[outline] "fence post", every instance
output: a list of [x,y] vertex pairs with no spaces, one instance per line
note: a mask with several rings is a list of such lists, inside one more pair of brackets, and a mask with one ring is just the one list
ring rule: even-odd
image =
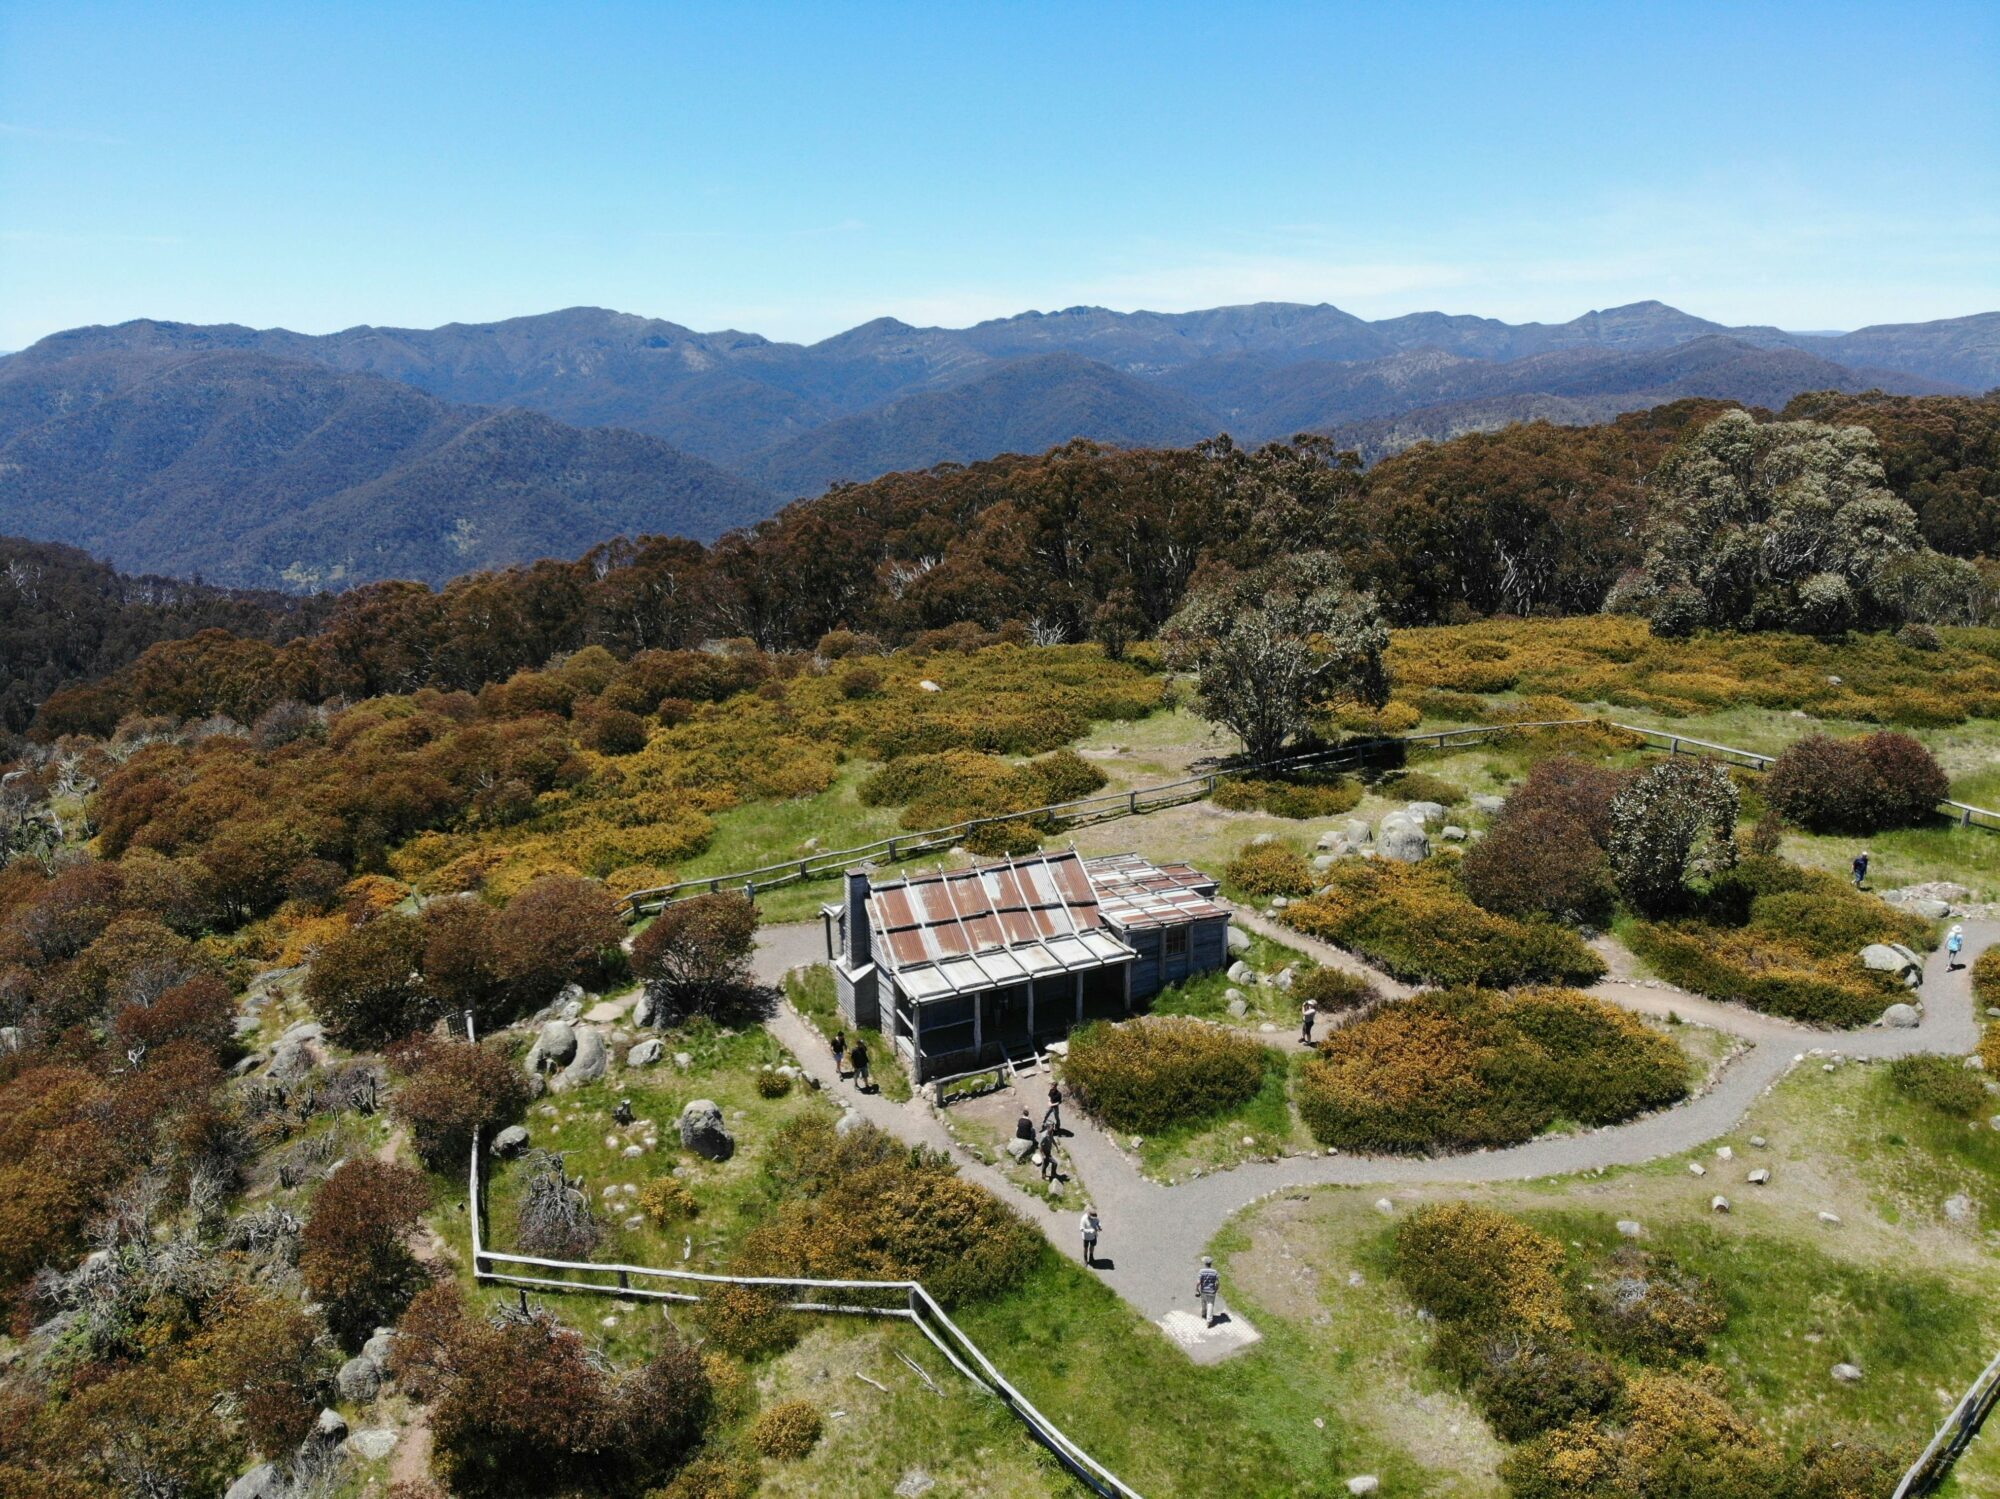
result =
[[719,879],[712,879],[709,883],[710,893],[720,893],[720,886]]
[[1678,754],[1679,740],[1678,736],[1670,736],[1670,756]]
[[808,859],[801,859],[798,872],[798,877],[802,882],[808,878]]
[[1135,789],[1128,794],[1128,814],[1136,814],[1137,810],[1137,799],[1138,791]]

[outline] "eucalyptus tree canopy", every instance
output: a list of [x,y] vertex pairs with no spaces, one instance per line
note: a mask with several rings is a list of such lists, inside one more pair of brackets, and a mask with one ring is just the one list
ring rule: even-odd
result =
[[1326,553],[1301,553],[1250,571],[1224,575],[1194,590],[1163,632],[1172,664],[1195,675],[1197,713],[1239,735],[1253,759],[1269,760],[1306,729],[1313,711],[1323,705],[1347,700],[1378,708],[1389,700],[1389,679],[1383,659],[1389,634],[1372,597],[1353,590],[1338,562]]

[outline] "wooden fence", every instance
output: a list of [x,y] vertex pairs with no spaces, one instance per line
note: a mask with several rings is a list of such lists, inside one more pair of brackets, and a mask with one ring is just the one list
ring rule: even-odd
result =
[[[1763,772],[1772,762],[1772,756],[1657,729],[1630,725],[1601,716],[1574,719],[1476,726],[1371,740],[1303,752],[1268,762],[1237,765],[1161,783],[973,819],[943,827],[906,832],[853,848],[814,851],[796,860],[629,892],[622,902],[627,919],[634,919],[690,896],[736,889],[751,896],[770,888],[837,875],[857,863],[880,859],[893,862],[951,847],[977,829],[1005,822],[1051,816],[1070,824],[1102,821],[1200,800],[1212,794],[1222,778],[1254,773],[1363,764],[1387,751],[1440,750],[1498,739],[1522,732],[1586,728],[1619,732],[1674,755],[1689,754]],[[1962,825],[2000,830],[2000,812],[1948,800],[1939,807]]]
[[2000,1355],[1996,1356],[1962,1397],[1919,1458],[1906,1473],[1892,1494],[1892,1499],[1919,1499],[1939,1491],[1956,1461],[1977,1434],[2000,1398]]
[[[1141,1495],[1089,1455],[1012,1384],[919,1282],[729,1276],[628,1264],[580,1262],[516,1254],[487,1247],[484,1234],[483,1133],[477,1131],[470,1151],[468,1210],[475,1281],[548,1291],[604,1294],[624,1299],[690,1304],[702,1301],[704,1292],[720,1285],[751,1287],[782,1297],[781,1306],[792,1312],[889,1318],[912,1323],[964,1378],[1002,1400],[1064,1467],[1105,1499],[1142,1499]],[[469,1011],[464,1018],[467,1041],[477,1040],[473,1018]]]

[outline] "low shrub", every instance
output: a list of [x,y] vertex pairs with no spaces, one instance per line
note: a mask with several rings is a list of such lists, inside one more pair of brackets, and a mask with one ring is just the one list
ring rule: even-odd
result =
[[1464,802],[1466,794],[1463,788],[1454,783],[1423,771],[1403,770],[1384,777],[1377,788],[1384,794],[1408,802],[1434,802],[1447,807]]
[[1501,815],[1502,819],[1538,812],[1555,812],[1579,822],[1600,847],[1609,847],[1613,801],[1627,778],[1626,774],[1570,755],[1552,755],[1535,762],[1524,781],[1511,792]]
[[661,1174],[642,1185],[637,1197],[637,1210],[657,1229],[662,1229],[669,1223],[692,1218],[698,1214],[699,1204],[693,1193],[676,1177]]
[[1965,1067],[1959,1058],[1930,1054],[1919,1054],[1897,1058],[1888,1065],[1889,1081],[1897,1092],[1923,1105],[1956,1118],[1972,1118],[1983,1112],[1991,1101],[1982,1072]]
[[1867,1024],[1904,993],[1900,985],[1855,963],[1833,966],[1800,946],[1763,933],[1690,922],[1668,924],[1640,922],[1628,935],[1629,946],[1664,980],[1689,991],[1823,1027],[1842,1029]]
[[1971,967],[1971,983],[1975,1000],[1980,1006],[2000,1008],[2000,943],[1996,943],[1981,954]]
[[741,1358],[754,1358],[785,1349],[796,1341],[801,1332],[798,1315],[785,1309],[782,1298],[769,1288],[759,1286],[717,1285],[706,1291],[695,1311],[695,1319],[706,1341]]
[[1594,1274],[1584,1297],[1592,1326],[1608,1346],[1644,1363],[1671,1364],[1700,1355],[1726,1319],[1725,1306],[1711,1283],[1662,1256],[1625,1246]]
[[749,1442],[764,1456],[777,1460],[798,1461],[809,1455],[822,1434],[823,1424],[819,1409],[809,1401],[795,1399],[772,1406],[761,1412],[753,1422],[749,1431]]
[[1625,1388],[1623,1379],[1611,1361],[1567,1338],[1524,1335],[1511,1331],[1477,1333],[1449,1327],[1439,1334],[1432,1350],[1433,1361],[1464,1384],[1497,1435],[1509,1442],[1526,1441],[1542,1432],[1607,1412]]
[[1284,895],[1288,897],[1303,895],[1313,887],[1313,873],[1307,861],[1299,852],[1284,844],[1273,842],[1245,844],[1224,868],[1223,879],[1235,888],[1253,896]]
[[1602,959],[1570,931],[1546,921],[1521,921],[1484,910],[1470,900],[1443,860],[1411,866],[1384,860],[1351,860],[1333,866],[1324,891],[1288,906],[1283,919],[1298,929],[1361,954],[1407,982],[1504,986],[1554,982],[1587,983],[1606,972]]
[[1479,989],[1424,992],[1380,1009],[1331,1033],[1301,1068],[1296,1089],[1301,1117],[1320,1143],[1346,1150],[1401,1153],[1508,1145],[1529,1139],[1562,1118],[1593,1126],[1614,1123],[1687,1096],[1689,1065],[1676,1044],[1624,1010],[1571,990],[1527,990],[1512,995]]
[[1382,999],[1381,991],[1366,977],[1340,968],[1322,966],[1309,969],[1296,976],[1291,995],[1302,1005],[1309,999],[1320,1014],[1336,1013],[1370,1007]]
[[1336,816],[1352,810],[1362,800],[1362,788],[1357,782],[1344,776],[1318,777],[1305,776],[1276,780],[1234,778],[1220,781],[1210,799],[1217,806],[1230,810],[1261,811],[1274,816],[1298,820]]
[[969,831],[961,841],[968,851],[980,857],[995,858],[1031,854],[1040,848],[1043,832],[1033,823],[1021,820],[1006,820],[983,824]]
[[983,1189],[959,1177],[947,1155],[904,1146],[869,1126],[838,1135],[829,1119],[813,1114],[793,1121],[778,1132],[765,1155],[762,1181],[771,1201],[769,1211],[745,1239],[736,1264],[745,1274],[847,1279],[920,1280],[942,1301],[956,1304],[994,1296],[1018,1286],[1038,1261],[1045,1245],[1038,1231]]
[[1261,1088],[1273,1055],[1259,1042],[1221,1027],[1187,1017],[1154,1016],[1118,1023],[1095,1022],[1073,1033],[1063,1075],[1075,1090],[1081,1108],[1114,1130],[1151,1134],[1172,1126],[1220,1115],[1249,1101]]
[[791,1091],[792,1081],[788,1075],[775,1071],[760,1071],[756,1075],[754,1085],[759,1096],[766,1099],[777,1099],[785,1096]]
[[700,1455],[691,1460],[662,1488],[653,1491],[650,1499],[753,1499],[760,1481],[757,1469],[743,1462],[726,1456]]
[[409,1128],[413,1147],[426,1165],[438,1171],[463,1164],[477,1129],[517,1117],[530,1098],[528,1078],[515,1060],[495,1044],[443,1041],[427,1035],[413,1038],[393,1052],[391,1062],[408,1076],[391,1097],[390,1113]]
[[1395,1275],[1415,1303],[1441,1322],[1477,1328],[1505,1329],[1531,1335],[1566,1335],[1571,1329],[1560,1273],[1565,1257],[1561,1242],[1502,1212],[1464,1201],[1421,1208],[1400,1225],[1394,1237],[1393,1264]]

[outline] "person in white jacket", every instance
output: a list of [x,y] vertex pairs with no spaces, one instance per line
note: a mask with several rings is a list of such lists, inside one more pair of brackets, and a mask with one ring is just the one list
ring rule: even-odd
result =
[[1098,1214],[1094,1207],[1086,1207],[1082,1214],[1080,1224],[1083,1247],[1083,1255],[1085,1266],[1094,1268],[1096,1248],[1101,1228],[1101,1222]]

